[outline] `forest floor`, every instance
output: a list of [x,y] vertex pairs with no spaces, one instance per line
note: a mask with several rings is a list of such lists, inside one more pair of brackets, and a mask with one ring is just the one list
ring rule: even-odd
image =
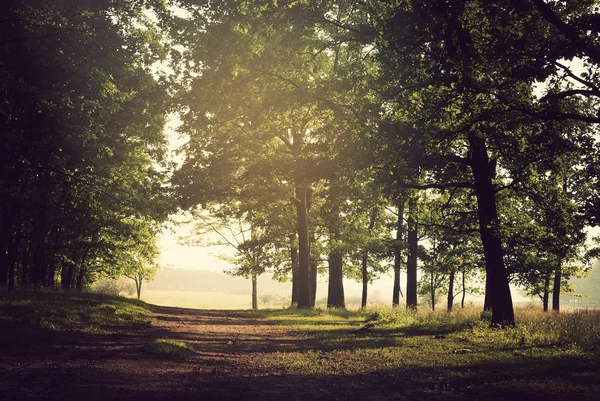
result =
[[[552,400],[597,400],[600,393],[600,354],[597,341],[599,330],[585,346],[559,337],[549,331],[531,330],[525,322],[508,334],[500,330],[491,330],[469,317],[451,318],[418,318],[374,312],[367,315],[342,311],[333,312],[197,310],[136,304],[137,310],[129,310],[129,302],[62,298],[62,307],[79,312],[75,320],[59,307],[46,311],[42,303],[0,303],[0,400],[362,400],[501,400],[505,399]],[[585,313],[576,321],[586,321],[595,330],[600,319],[597,313]]]

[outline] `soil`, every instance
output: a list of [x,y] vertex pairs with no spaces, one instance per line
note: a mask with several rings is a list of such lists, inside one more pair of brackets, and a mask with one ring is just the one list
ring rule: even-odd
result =
[[[199,310],[156,306],[152,324],[123,325],[109,328],[107,333],[85,334],[76,340],[28,351],[3,352],[0,356],[0,400],[179,400],[349,400],[396,399],[399,395],[396,390],[398,383],[382,383],[383,378],[372,377],[308,376],[289,375],[285,372],[263,367],[261,361],[266,353],[310,350],[318,346],[315,340],[292,333],[290,327],[273,325],[251,313],[242,311]],[[159,337],[182,340],[194,347],[183,359],[163,358],[148,351],[148,344]]]

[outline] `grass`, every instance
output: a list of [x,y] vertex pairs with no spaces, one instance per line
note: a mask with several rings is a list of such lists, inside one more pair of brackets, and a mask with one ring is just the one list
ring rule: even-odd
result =
[[263,354],[255,363],[272,371],[297,376],[354,378],[359,382],[364,378],[387,377],[410,388],[419,389],[419,397],[428,392],[449,396],[504,397],[512,392],[523,394],[535,393],[534,400],[549,397],[564,399],[575,393],[583,399],[594,399],[600,389],[600,310],[582,310],[557,314],[538,311],[531,308],[516,309],[517,327],[504,329],[493,329],[480,316],[480,310],[468,309],[447,313],[413,312],[400,309],[374,309],[356,312],[315,310],[309,311],[294,310],[262,312],[262,316],[274,324],[291,326],[299,338],[308,336],[314,339],[314,344],[308,350]]
[[159,338],[153,340],[146,348],[147,353],[155,357],[167,359],[182,360],[194,353],[193,347],[183,341],[166,338]]
[[111,327],[125,323],[138,324],[151,324],[150,320],[143,315],[150,311],[150,306],[142,302],[120,297],[87,293],[76,293],[44,290],[46,291],[20,291],[8,293],[0,293],[0,327],[3,341],[0,345],[13,352],[34,351],[46,345],[58,342],[66,342],[75,341],[80,333],[107,333]]
[[[504,399],[517,398],[570,400],[574,399],[595,400],[600,390],[600,310],[587,310],[547,313],[531,308],[516,308],[517,327],[493,330],[478,309],[459,309],[451,313],[382,308],[359,311],[337,310],[265,310],[243,313],[281,329],[287,339],[272,349],[263,344],[247,351],[234,345],[225,349],[236,357],[223,363],[241,366],[253,383],[260,377],[291,377],[293,382],[304,383],[295,390],[325,389],[337,388],[341,398],[357,399],[372,391],[375,397],[386,391],[390,399]],[[44,346],[77,341],[77,335],[116,332],[125,324],[149,324],[145,315],[152,310],[150,305],[130,299],[92,294],[52,292],[0,294],[0,353],[35,352]],[[199,356],[188,343],[161,332],[161,338],[144,339],[143,353],[152,358],[180,361]],[[201,333],[190,341],[204,341]]]

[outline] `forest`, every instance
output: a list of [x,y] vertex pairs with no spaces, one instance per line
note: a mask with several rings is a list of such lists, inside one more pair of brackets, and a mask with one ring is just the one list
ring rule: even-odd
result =
[[[184,213],[196,223],[197,236],[187,241],[200,245],[211,231],[237,251],[233,273],[256,280],[261,273],[292,282],[291,303],[299,309],[313,309],[318,276],[327,276],[327,308],[345,308],[343,277],[351,277],[363,283],[362,307],[368,304],[367,284],[379,274],[394,274],[393,305],[416,309],[419,295],[445,296],[450,311],[467,292],[483,291],[493,326],[515,326],[510,284],[516,284],[542,300],[543,309],[560,310],[560,294],[574,291],[568,280],[586,274],[599,254],[599,239],[587,239],[588,228],[600,225],[600,4],[594,0],[391,0],[169,0],[4,0],[0,5],[0,288],[7,291],[44,288],[83,289],[103,277],[131,276],[140,286],[157,271],[157,236],[174,214]],[[184,145],[170,157],[165,125],[174,120]],[[256,308],[257,288],[253,287],[253,304]]]

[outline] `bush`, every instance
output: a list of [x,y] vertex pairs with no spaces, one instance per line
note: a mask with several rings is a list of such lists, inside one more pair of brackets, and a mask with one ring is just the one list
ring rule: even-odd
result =
[[91,292],[108,295],[116,296],[122,293],[126,294],[131,296],[135,294],[135,289],[133,283],[131,283],[122,279],[102,279],[92,284],[90,288]]

